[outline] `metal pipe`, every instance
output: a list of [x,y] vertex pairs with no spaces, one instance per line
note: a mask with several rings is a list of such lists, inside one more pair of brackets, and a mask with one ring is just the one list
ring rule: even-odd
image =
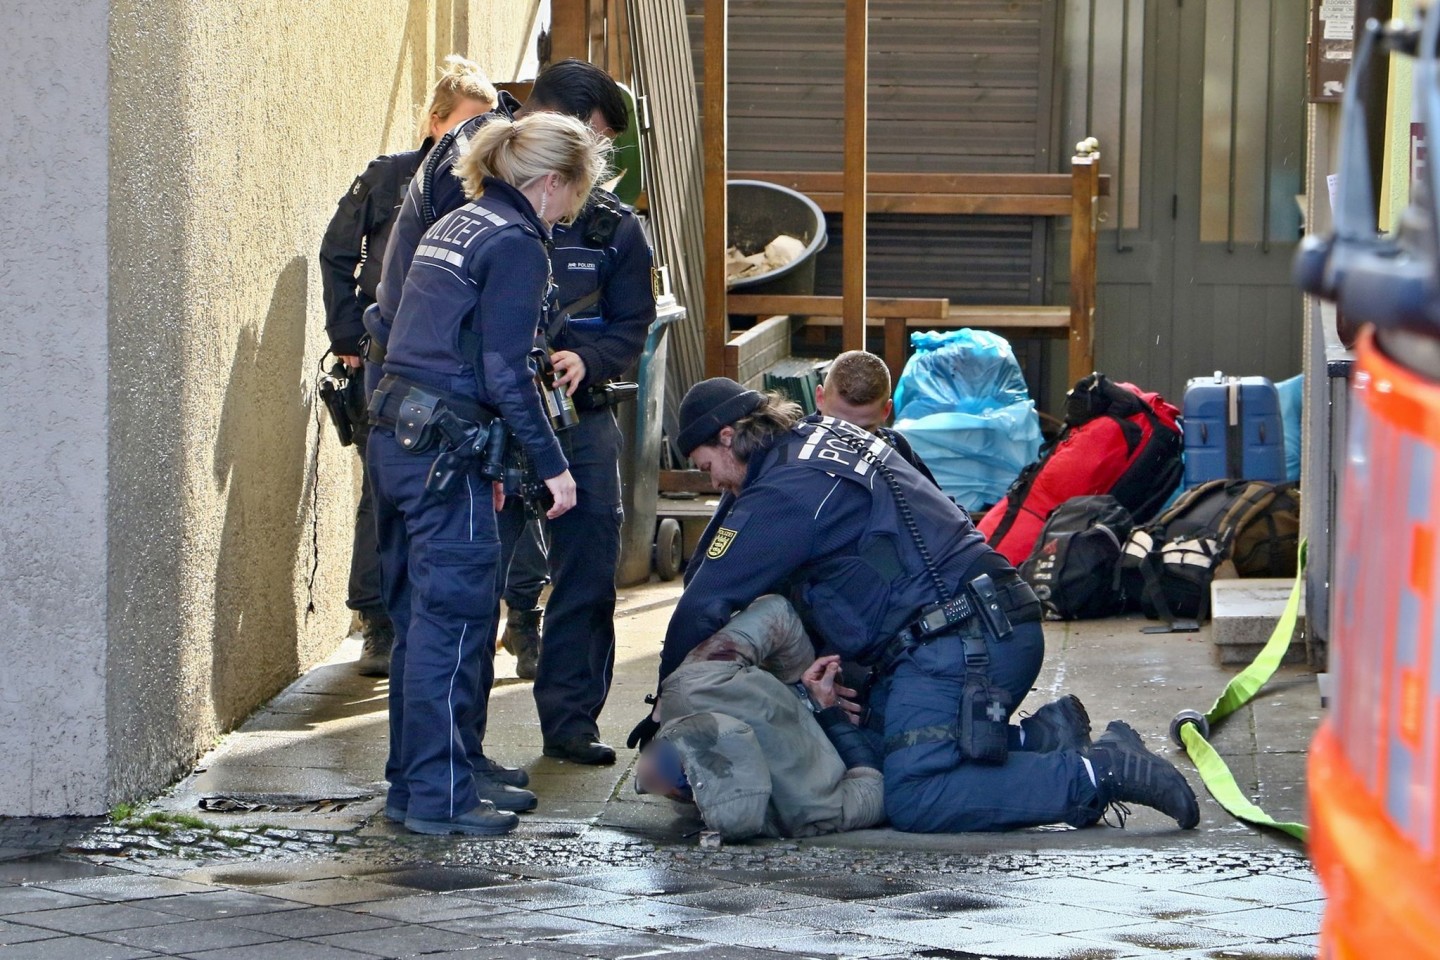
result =
[[1235,208],[1237,151],[1240,43],[1241,22],[1240,17],[1240,0],[1232,0],[1232,52],[1230,106],[1227,208],[1227,232],[1226,251],[1233,253],[1235,249]]
[[1098,0],[1089,0],[1087,34],[1086,82],[1085,107],[1085,123],[1082,135],[1087,137],[1092,135],[1092,119],[1094,92],[1096,4]]
[[[1121,40],[1118,162],[1112,177],[1112,189],[1116,199],[1115,248],[1117,252],[1125,252],[1132,248],[1122,243],[1122,233],[1125,228],[1125,186],[1126,160],[1127,150],[1129,77],[1128,73],[1131,0],[1123,0]],[[1085,135],[1090,136],[1091,132],[1087,130]]]
[[1266,90],[1264,124],[1261,128],[1264,132],[1264,158],[1262,168],[1262,252],[1266,253],[1270,251],[1272,156],[1272,136],[1270,124],[1273,110],[1274,82],[1275,0],[1268,0],[1267,46],[1266,51]]

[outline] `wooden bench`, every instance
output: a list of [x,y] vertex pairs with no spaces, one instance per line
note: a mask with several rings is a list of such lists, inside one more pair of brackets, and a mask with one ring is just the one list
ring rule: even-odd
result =
[[[867,298],[867,325],[884,326],[884,357],[894,377],[898,377],[907,356],[909,331],[966,327],[995,330],[1014,336],[1065,337],[1068,341],[1068,371],[1070,384],[1092,372],[1096,263],[1096,199],[1109,193],[1109,177],[1099,174],[1099,152],[1092,138],[1079,143],[1070,174],[913,174],[869,173],[868,212],[923,215],[1038,216],[1070,218],[1070,296],[1068,304],[1011,306],[951,305],[948,300],[929,298]],[[842,297],[730,294],[727,299],[727,313],[763,317],[799,317],[805,325],[839,326]],[[843,211],[842,174],[821,172],[732,172],[731,178],[767,181],[805,193],[827,214]],[[762,369],[788,354],[788,342],[781,353],[775,353],[779,327],[762,323],[732,338],[725,347],[727,376]]]

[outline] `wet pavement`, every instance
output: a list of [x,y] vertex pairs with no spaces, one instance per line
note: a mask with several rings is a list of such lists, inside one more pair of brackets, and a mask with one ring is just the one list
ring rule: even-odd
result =
[[[703,851],[696,842],[699,820],[673,804],[633,793],[629,750],[613,768],[590,768],[542,757],[529,684],[513,679],[513,660],[500,653],[487,749],[498,761],[527,766],[541,805],[512,836],[493,840],[417,837],[382,818],[385,685],[354,675],[354,639],[230,736],[177,787],[123,822],[0,820],[0,958],[265,958],[619,958],[677,953],[692,958],[876,957],[977,958],[1313,958],[1323,895],[1298,844],[1233,822],[1207,797],[1188,763],[1162,739],[1168,719],[1184,707],[1206,710],[1231,671],[1219,666],[1205,634],[1144,636],[1137,620],[1048,625],[1048,661],[1028,708],[1065,691],[1081,696],[1097,727],[1124,718],[1185,770],[1202,797],[1202,826],[1186,833],[1153,811],[1137,809],[1124,828],[1046,828],[1000,835],[920,836],[879,829],[805,841],[761,841]],[[1255,705],[1236,714],[1212,738],[1247,790],[1278,818],[1304,818],[1304,751],[1320,715],[1314,676],[1288,666]],[[653,687],[657,648],[677,587],[657,584],[627,591],[616,621],[622,638],[616,680],[601,733],[617,744],[646,708],[640,698]]]

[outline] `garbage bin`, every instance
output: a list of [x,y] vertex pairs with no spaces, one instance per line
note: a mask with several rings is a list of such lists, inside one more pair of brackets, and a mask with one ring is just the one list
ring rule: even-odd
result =
[[620,407],[617,413],[625,445],[621,463],[622,500],[625,516],[621,534],[620,556],[616,578],[617,588],[647,581],[651,571],[652,550],[656,545],[659,470],[668,347],[667,328],[686,317],[686,310],[677,304],[673,296],[666,295],[657,301],[657,316],[651,325],[639,360],[635,379],[639,387],[635,403]]
[[815,202],[803,194],[785,187],[763,181],[733,180],[727,183],[728,217],[727,243],[747,255],[761,252],[778,235],[787,234],[801,240],[806,246],[801,256],[782,267],[737,281],[729,285],[730,291],[752,294],[810,295],[814,293],[817,255],[827,244],[826,222],[822,211]]

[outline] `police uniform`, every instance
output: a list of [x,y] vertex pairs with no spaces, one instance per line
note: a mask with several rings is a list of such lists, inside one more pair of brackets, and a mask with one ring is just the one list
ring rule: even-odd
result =
[[[358,177],[340,201],[322,240],[319,256],[327,332],[332,353],[360,357],[364,333],[363,312],[376,298],[386,246],[407,188],[433,143],[428,137],[419,149],[375,158]],[[362,481],[353,537],[347,604],[370,624],[389,625],[380,593],[380,577],[372,495],[368,483]],[[354,440],[363,465],[369,430],[368,424],[355,424]]]
[[[417,162],[399,192],[393,230],[384,249],[384,261],[375,298],[377,308],[365,314],[365,329],[371,336],[371,357],[381,360],[414,256],[427,229],[439,218],[466,203],[461,181],[454,173],[454,166],[466,144],[491,118],[511,119],[520,105],[510,93],[500,90],[494,110],[468,120],[443,136],[421,164]],[[520,545],[512,560],[501,567],[502,591],[512,608],[533,609],[546,582],[548,574],[540,524],[532,524],[520,534]],[[379,384],[379,363],[367,369],[367,395]]]
[[[623,516],[619,473],[623,439],[612,408],[599,402],[601,384],[624,375],[636,362],[655,314],[651,250],[638,218],[610,194],[597,190],[574,224],[555,226],[551,256],[560,321],[550,335],[551,350],[575,352],[585,364],[586,374],[575,393],[580,422],[558,434],[577,487],[577,507],[546,525],[552,590],[546,608],[534,691],[543,739],[551,755],[570,756],[560,745],[577,740],[586,744],[598,740],[598,718],[606,700],[613,673],[615,585]],[[502,512],[502,540],[518,532],[522,508],[511,498]],[[596,749],[592,758],[604,762],[607,751]]]
[[[623,444],[612,410],[589,407],[590,389],[625,373],[637,360],[655,313],[649,244],[634,213],[603,194],[609,203],[588,205],[574,225],[554,227],[553,270],[560,310],[598,291],[599,300],[577,310],[551,338],[551,349],[573,351],[586,363],[586,377],[575,394],[581,422],[560,435],[577,489],[577,507],[547,526],[549,572],[554,586],[546,610],[541,656],[534,689],[544,740],[554,754],[562,742],[595,737],[613,672],[615,579],[622,516],[618,466]],[[464,201],[453,167],[465,142],[493,117],[512,118],[520,103],[502,90],[496,110],[462,124],[441,142],[410,184],[388,249],[371,332],[383,343],[428,217],[441,216]],[[506,581],[538,581],[534,550],[520,551],[530,562],[519,572],[509,562],[524,529],[519,505],[509,501],[500,515],[500,534],[505,547],[500,570]],[[604,206],[619,215],[611,233],[594,229]]]
[[382,272],[375,296],[379,310],[366,315],[367,330],[382,348],[388,341],[390,328],[398,311],[415,254],[427,230],[441,217],[466,203],[462,182],[454,174],[454,167],[468,141],[486,122],[496,117],[511,119],[520,105],[508,92],[500,91],[495,110],[468,120],[443,136],[410,178],[385,249]]
[[[1012,751],[1004,764],[990,765],[964,760],[954,730],[967,676],[966,655],[980,642],[989,656],[988,679],[1009,695],[1004,721],[1030,690],[1044,657],[1039,603],[1013,569],[986,545],[966,515],[882,440],[840,421],[817,417],[801,422],[775,444],[751,457],[739,496],[725,498],[697,550],[688,584],[671,619],[662,651],[661,685],[689,652],[761,594],[789,593],[814,639],[850,660],[881,665],[870,703],[883,728],[886,813],[897,828],[922,832],[991,830],[1058,822],[1081,824],[1097,820],[1104,805],[1079,753]],[[897,650],[893,642],[924,608],[940,599],[911,530],[919,529],[935,572],[957,596],[985,573],[1012,627],[1002,639],[982,617],[972,617],[926,642]],[[1018,746],[1018,731],[1011,730],[1010,745]]]
[[499,414],[544,478],[559,476],[568,466],[535,391],[528,356],[548,284],[547,229],[517,189],[487,178],[482,196],[440,219],[421,239],[390,334],[382,379],[371,407],[377,421],[369,452],[386,601],[397,628],[390,691],[391,747],[386,770],[391,786],[387,806],[425,823],[450,820],[478,805],[475,766],[483,760],[476,732],[482,727],[493,670],[495,586],[499,549],[489,484],[472,464],[446,497],[427,492],[426,481],[437,452],[419,426],[430,414],[401,414],[406,397],[436,397],[463,420],[482,421]]
[[879,427],[875,433],[896,449],[897,453],[926,479],[937,487],[941,486],[926,464],[904,435],[898,431],[887,427]]

